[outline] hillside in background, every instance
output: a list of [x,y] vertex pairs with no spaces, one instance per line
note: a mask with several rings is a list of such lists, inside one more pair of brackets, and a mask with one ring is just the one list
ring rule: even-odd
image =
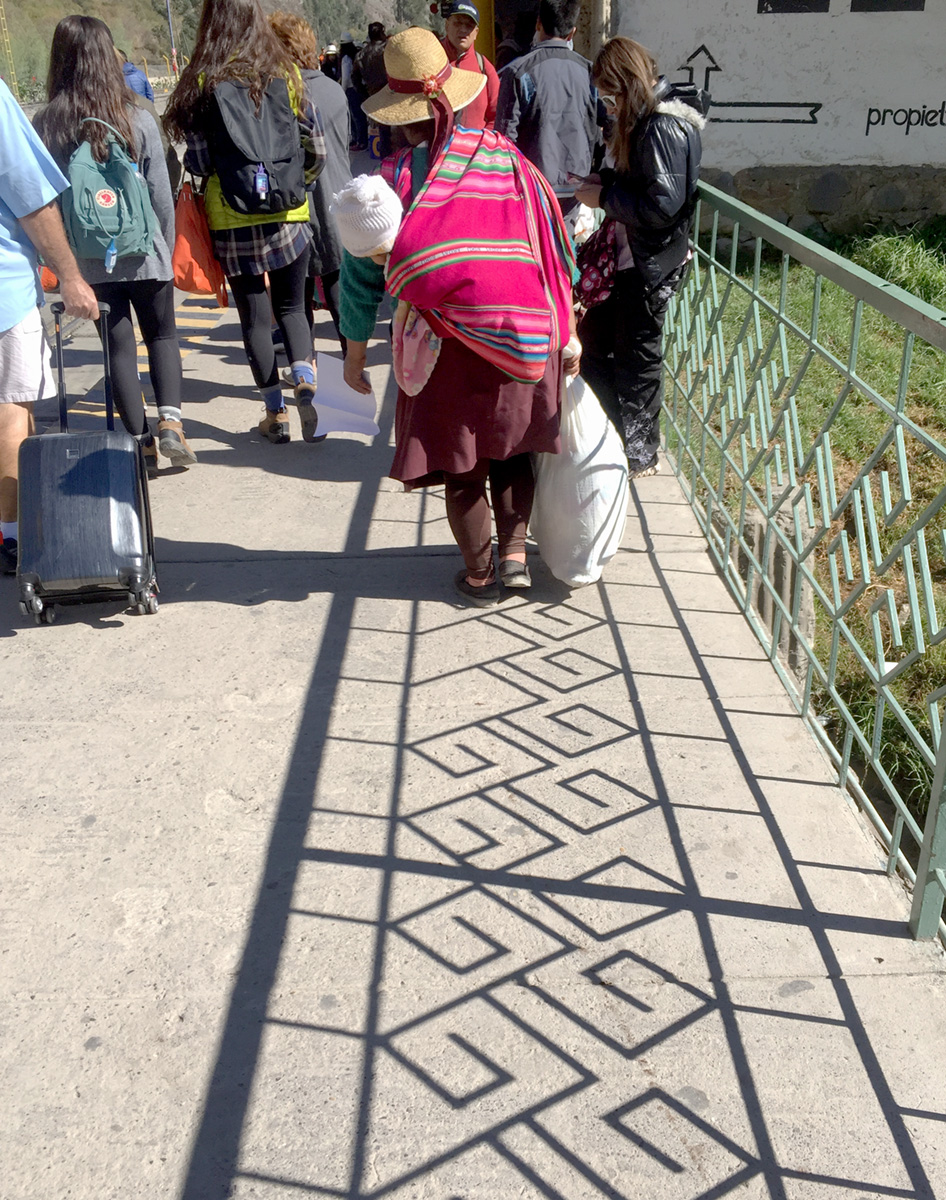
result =
[[[22,100],[43,99],[50,41],[57,22],[70,11],[99,17],[109,24],[116,42],[138,66],[146,62],[149,78],[167,77],[171,45],[165,0],[125,0],[118,6],[111,0],[73,0],[66,8],[60,0],[5,0],[4,6],[13,49],[15,68]],[[429,0],[261,0],[266,11],[285,9],[301,13],[314,25],[321,45],[338,41],[343,31],[350,30],[358,41],[365,37],[368,21],[382,20],[390,31],[411,24],[430,25]],[[188,55],[192,47],[202,0],[170,0],[175,40],[179,55]],[[9,78],[5,57],[0,49],[0,75]]]

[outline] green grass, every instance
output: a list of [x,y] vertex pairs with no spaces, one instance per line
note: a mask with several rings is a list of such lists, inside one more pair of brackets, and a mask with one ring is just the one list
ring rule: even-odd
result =
[[[858,380],[895,406],[902,385],[906,415],[942,445],[946,445],[946,356],[917,338],[908,367],[904,372],[904,330],[878,312],[864,307],[853,366]],[[946,219],[927,229],[899,236],[882,233],[832,244],[862,266],[946,310]],[[807,350],[803,336],[787,335],[788,371],[782,394],[769,396],[768,408],[776,414],[790,388],[795,392],[802,447],[810,449],[838,402],[846,380],[834,364],[817,358],[801,373]],[[946,465],[917,439],[906,436],[906,454],[912,498],[904,513],[887,526],[880,512],[881,474],[886,470],[895,500],[902,493],[896,457],[891,448],[870,474],[882,554],[892,549],[920,514],[946,487]],[[845,396],[832,423],[830,435],[837,495],[840,500],[891,427],[891,417],[857,387]],[[916,630],[907,622],[907,582],[902,555],[847,614],[849,635],[873,661],[874,645],[870,607],[887,588],[892,589],[902,621],[901,646],[885,613],[881,617],[883,658],[899,662],[913,650]],[[932,773],[906,730],[890,708],[884,712],[880,764],[892,779],[899,795],[921,823],[929,798]],[[757,380],[752,361],[760,345],[766,349],[777,328],[777,319],[761,310],[756,327],[747,293],[734,287],[725,303],[721,323],[727,357],[740,357],[748,379]],[[927,746],[932,739],[926,703],[929,693],[946,682],[946,642],[929,649],[890,689]],[[868,740],[874,736],[877,692],[854,650],[842,644],[834,677],[835,690]],[[844,364],[851,362],[856,303],[841,287],[824,282],[820,299],[818,341]],[[811,330],[815,273],[793,262],[788,273],[785,312],[802,331]],[[942,511],[927,530],[931,572],[939,622],[946,626],[946,564]],[[815,556],[814,571],[819,583],[831,592],[826,543],[844,527],[856,562],[858,532],[850,504]],[[816,687],[812,702],[837,746],[843,741],[845,725],[828,689]],[[782,279],[782,255],[776,253],[762,262],[758,292],[777,307]],[[832,617],[817,603],[816,655],[823,664],[829,662]],[[724,499],[730,514],[737,514],[744,488],[738,471],[727,468]],[[875,795],[881,787],[866,763],[855,758],[855,768]],[[749,404],[761,424],[766,419],[766,403],[756,387]],[[759,495],[765,495],[766,471],[759,466],[749,478]],[[718,453],[706,460],[706,478],[717,478],[721,465]],[[739,277],[752,282],[753,260],[737,261]],[[803,477],[815,486],[816,474],[812,469]],[[719,416],[710,421],[719,430]]]

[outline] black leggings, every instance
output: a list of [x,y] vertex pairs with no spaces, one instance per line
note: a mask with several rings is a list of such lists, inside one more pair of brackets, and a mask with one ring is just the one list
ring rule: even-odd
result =
[[616,273],[614,290],[605,302],[588,310],[579,325],[578,335],[582,345],[581,376],[590,386],[622,438],[630,469],[636,471],[649,466],[659,450],[660,440],[659,420],[663,391],[662,330],[672,289],[662,289],[651,295],[647,294],[643,278],[635,268]]
[[[339,287],[340,271],[336,270],[320,276],[326,306],[332,318],[343,356],[347,353],[347,342],[340,330],[339,301],[340,292]],[[305,295],[305,306],[307,319],[311,330],[314,324],[315,286],[315,276],[309,275],[306,280]]]
[[312,337],[304,308],[305,289],[309,258],[308,245],[304,252],[294,261],[286,266],[269,272],[271,302],[266,293],[264,276],[247,274],[227,277],[240,317],[245,348],[256,385],[260,388],[273,388],[279,385],[276,356],[272,338],[272,316],[283,334],[284,343],[290,362],[307,361],[312,359]]
[[[147,425],[137,364],[137,348],[131,314],[133,306],[148,354],[150,378],[158,406],[181,407],[182,368],[176,328],[173,281],[142,280],[134,282],[109,282],[92,285],[98,300],[110,305],[107,328],[113,390],[116,408],[127,431],[136,436],[146,432]],[[95,323],[101,336],[102,322]]]

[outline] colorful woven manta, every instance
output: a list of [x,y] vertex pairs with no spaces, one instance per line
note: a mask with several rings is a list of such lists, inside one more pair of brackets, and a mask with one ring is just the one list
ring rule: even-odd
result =
[[392,295],[421,309],[428,318],[517,381],[532,383],[542,378],[549,357],[568,342],[574,259],[557,200],[543,177],[505,137],[493,131],[456,128],[411,205],[410,195],[409,151],[388,170],[392,182],[409,208],[402,223],[387,267],[387,288]]

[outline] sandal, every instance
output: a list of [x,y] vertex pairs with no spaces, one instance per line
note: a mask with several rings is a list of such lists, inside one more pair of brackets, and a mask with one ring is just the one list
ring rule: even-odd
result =
[[471,585],[467,579],[468,572],[465,568],[455,575],[454,583],[455,589],[470,604],[477,607],[489,607],[497,605],[501,599],[499,584],[495,578],[489,583],[479,586]]
[[633,480],[647,477],[654,476],[660,473],[660,463],[658,458],[656,456],[645,466],[636,468],[631,466],[629,470],[629,479]]

